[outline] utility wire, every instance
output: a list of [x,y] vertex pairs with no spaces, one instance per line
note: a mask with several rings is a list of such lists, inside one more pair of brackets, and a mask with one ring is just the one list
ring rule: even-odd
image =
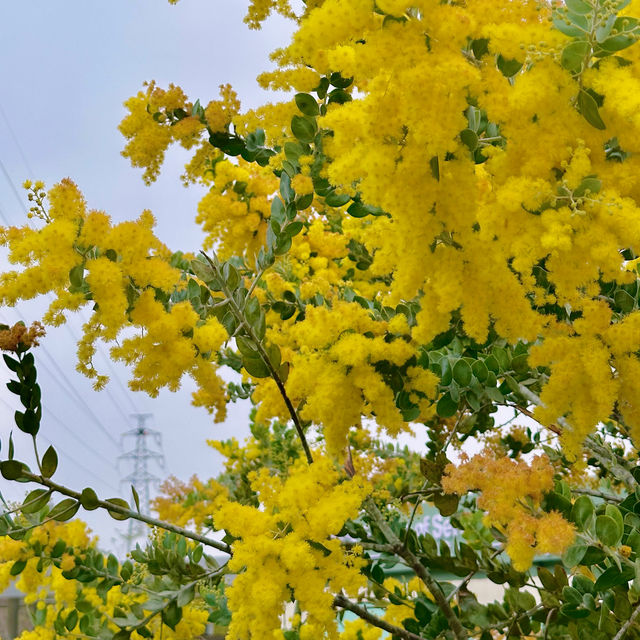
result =
[[[73,462],[78,467],[82,469],[101,483],[118,492],[120,491],[103,478],[96,474],[95,470],[90,469],[77,460],[77,457],[71,455],[57,444],[54,444],[50,439],[39,433],[40,438],[56,448],[56,450],[63,454]],[[0,400],[9,410],[14,411],[14,407],[8,402],[4,398],[0,397]]]
[[28,211],[13,182],[1,158],[0,159],[0,168],[6,179],[17,201],[18,201],[26,216],[28,215]]
[[25,166],[31,178],[35,178],[35,174],[30,166],[25,154],[19,141],[1,104],[0,105],[0,115],[4,121],[8,130]]
[[[28,161],[21,144],[1,104],[0,105],[0,114],[21,157],[22,161],[32,179],[35,175]],[[124,387],[107,354],[105,354],[100,344],[98,344],[97,348],[103,356],[112,374],[111,378],[115,381],[127,399],[134,413],[138,413],[138,409],[133,401],[128,390]],[[22,200],[17,193],[15,186],[3,164],[2,166],[3,172],[21,206],[26,214],[26,208]],[[126,424],[130,420],[122,410],[119,403],[114,400],[108,387],[104,389],[116,406]],[[79,340],[67,322],[67,329],[76,343]],[[1,216],[8,223],[3,212],[0,211]]]
[[[67,391],[70,391],[74,398],[76,403],[81,406],[107,438],[109,439],[116,448],[119,448],[119,443],[113,436],[96,415],[73,385],[65,373],[45,348],[43,348],[43,354],[49,358],[53,367],[56,371],[57,375],[54,374],[46,363],[41,361],[42,368],[49,373],[59,386]],[[16,314],[26,325],[26,321],[20,312],[14,308]],[[65,382],[68,388],[66,389],[61,381]]]
[[48,406],[43,405],[43,409],[44,415],[50,417],[55,421],[68,433],[86,449],[91,452],[106,465],[115,471],[116,468],[113,462],[108,462],[104,456],[104,452],[99,451],[78,436],[79,435],[54,413],[51,410]]

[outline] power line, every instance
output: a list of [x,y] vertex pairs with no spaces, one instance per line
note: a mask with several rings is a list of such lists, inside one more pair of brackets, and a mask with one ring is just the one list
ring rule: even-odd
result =
[[0,115],[4,121],[15,145],[28,172],[32,179],[35,177],[35,174],[31,168],[25,154],[19,141],[1,104],[0,105]]
[[[68,458],[78,467],[82,469],[100,482],[112,489],[118,492],[116,488],[103,478],[96,474],[95,470],[90,469],[77,460],[77,457],[71,455],[57,444],[54,444],[50,439],[39,433],[39,437],[51,445],[55,446],[56,450],[64,454]],[[8,402],[4,398],[0,397],[0,401],[11,411],[15,411],[15,408]]]
[[45,415],[51,417],[66,431],[86,449],[95,454],[97,458],[101,460],[104,464],[108,465],[111,469],[115,470],[115,464],[107,462],[103,452],[100,452],[78,436],[72,428],[71,428],[56,415],[51,410],[48,406],[43,405],[43,411]]
[[[34,178],[34,173],[31,168],[23,149],[1,104],[0,105],[0,113],[29,174]],[[120,387],[135,413],[138,410],[119,378],[108,357],[104,352],[100,344],[96,346],[102,354],[108,366],[112,373],[112,377]],[[0,166],[5,177],[10,186],[13,193],[26,215],[27,211],[22,198],[20,198],[16,188],[1,159],[0,160]],[[104,389],[112,401],[123,418],[126,423],[128,418],[121,408],[119,403],[113,397],[108,387]],[[70,324],[65,324],[75,343],[79,340],[69,325]],[[9,225],[3,212],[2,216]]]
[[10,176],[7,171],[5,165],[0,157],[0,168],[6,179],[16,199],[23,210],[26,216],[28,216],[28,212],[26,207],[15,186]]
[[[118,446],[118,442],[109,431],[73,385],[65,373],[52,356],[45,350],[45,354],[49,357],[53,366],[57,373],[67,386],[77,400],[78,403],[84,408],[85,412],[89,415],[100,430],[117,448]],[[52,375],[46,364],[42,363],[44,368]],[[59,380],[53,376],[56,381],[60,384]]]
[[[60,367],[44,346],[43,349],[42,353],[49,358],[59,377],[54,374],[45,362],[41,361],[42,366],[51,376],[61,388],[65,388],[61,381],[65,382],[70,392],[74,396],[76,404],[82,407],[98,427],[111,442],[114,446],[118,447],[118,442],[108,430],[96,415],[73,385],[65,373]],[[20,312],[14,308],[16,314],[26,325],[26,321]]]

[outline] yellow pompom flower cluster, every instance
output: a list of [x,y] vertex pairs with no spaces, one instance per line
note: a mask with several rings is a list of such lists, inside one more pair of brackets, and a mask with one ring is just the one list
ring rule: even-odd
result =
[[263,469],[252,477],[252,487],[259,494],[260,506],[256,508],[229,502],[214,513],[215,527],[224,529],[238,539],[233,544],[233,556],[229,563],[229,569],[238,573],[228,592],[228,605],[233,614],[227,637],[231,640],[272,637],[280,627],[284,605],[293,595],[308,624],[315,626],[330,639],[338,637],[332,605],[334,594],[342,590],[354,596],[366,583],[359,570],[361,561],[357,556],[343,552],[339,539],[334,538],[347,519],[356,517],[361,503],[369,491],[368,484],[358,477],[340,483],[340,475],[328,458],[320,458],[310,466],[303,462],[294,465],[285,481]]
[[196,220],[202,227],[206,235],[204,245],[206,249],[216,246],[220,257],[225,259],[234,255],[253,257],[265,242],[267,224],[270,216],[271,200],[278,187],[278,182],[270,168],[265,168],[240,160],[237,165],[226,159],[215,163],[215,174],[211,188],[198,204],[198,213]]
[[162,386],[177,390],[184,374],[189,373],[199,386],[194,395],[194,403],[216,413],[219,420],[224,417],[226,406],[223,381],[217,376],[213,355],[228,337],[226,331],[214,317],[203,322],[188,301],[169,305],[157,301],[156,293],[173,291],[181,286],[182,272],[170,265],[171,254],[153,233],[154,219],[150,212],[144,211],[136,221],[113,224],[109,216],[100,211],[88,211],[83,197],[74,183],[66,179],[48,191],[49,207],[46,224],[40,229],[10,227],[0,229],[0,243],[8,246],[10,262],[23,265],[23,270],[5,272],[0,278],[0,302],[13,305],[20,299],[28,299],[51,291],[56,296],[44,318],[45,322],[57,325],[65,321],[65,312],[74,311],[92,301],[94,309],[78,345],[78,370],[95,380],[96,388],[102,388],[108,379],[97,372],[92,362],[97,340],[115,341],[125,329],[137,329],[111,350],[111,356],[133,366],[134,377],[129,386],[156,396]]
[[130,159],[133,166],[144,168],[143,178],[148,185],[157,178],[167,149],[172,142],[178,141],[188,149],[197,142],[204,126],[196,116],[188,115],[177,121],[173,120],[174,112],[181,110],[190,115],[192,107],[181,88],[172,84],[165,90],[159,87],[153,81],[145,84],[145,90],[130,98],[124,104],[129,113],[119,125],[120,131],[128,142],[121,155]]
[[553,489],[553,467],[546,456],[537,456],[528,464],[522,460],[515,460],[504,456],[496,458],[491,452],[484,452],[462,462],[459,466],[448,465],[442,480],[442,487],[446,492],[462,495],[471,490],[480,491],[477,501],[478,507],[486,511],[485,520],[488,526],[495,526],[505,530],[507,537],[506,549],[516,570],[525,571],[530,567],[536,553],[562,553],[573,541],[575,533],[574,527],[557,512],[541,512],[540,505],[543,495]]

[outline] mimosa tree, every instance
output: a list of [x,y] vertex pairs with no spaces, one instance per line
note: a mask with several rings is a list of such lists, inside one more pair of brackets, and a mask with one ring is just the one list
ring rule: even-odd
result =
[[[192,151],[182,181],[207,186],[195,217],[206,233],[205,245],[190,253],[168,248],[154,235],[152,213],[118,224],[86,203],[79,188],[68,178],[50,188],[27,182],[33,223],[0,231],[16,270],[0,275],[0,301],[8,306],[50,292],[55,297],[42,321],[56,326],[81,307],[93,310],[78,347],[78,368],[102,388],[108,380],[91,361],[99,341],[132,370],[131,388],[154,396],[164,387],[177,391],[186,374],[198,385],[192,400],[221,422],[228,402],[249,400],[255,407],[249,440],[212,443],[227,457],[225,471],[215,480],[170,481],[155,505],[158,519],[141,515],[137,500],[98,497],[93,489],[58,484],[55,448],[37,453],[42,407],[32,346],[43,338],[41,325],[5,327],[0,343],[13,378],[8,386],[23,404],[14,421],[36,446],[37,468],[18,461],[23,441],[3,445],[2,476],[35,485],[20,506],[0,519],[0,584],[15,578],[34,606],[36,629],[20,638],[196,638],[213,622],[232,640],[339,638],[343,640],[509,638],[600,640],[640,637],[640,497],[637,464],[640,429],[640,319],[637,263],[640,247],[640,22],[639,0],[308,0],[298,13],[286,0],[253,0],[246,21],[255,29],[275,10],[297,23],[292,40],[272,55],[279,68],[258,78],[263,87],[290,92],[287,100],[245,112],[229,84],[211,102],[189,99],[179,87],[147,83],[126,105],[124,154],[150,184],[172,143]],[[156,527],[146,548],[134,548],[128,558],[104,557],[74,515],[81,509],[104,508],[116,518],[135,518]],[[453,547],[415,529],[416,516],[424,502],[433,504],[459,533]],[[504,587],[499,602],[479,602],[473,580],[482,575]],[[389,443],[411,429],[427,444],[424,456]],[[464,454],[466,442],[476,442],[477,455]],[[224,367],[239,373],[231,384]],[[523,418],[499,424],[504,414]]]

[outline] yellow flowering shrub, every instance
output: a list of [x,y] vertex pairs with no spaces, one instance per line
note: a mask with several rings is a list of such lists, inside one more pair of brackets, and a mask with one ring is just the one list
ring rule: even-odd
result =
[[[42,323],[56,325],[87,304],[93,308],[78,345],[78,368],[101,388],[108,381],[92,364],[99,341],[132,370],[131,388],[155,397],[163,387],[176,392],[186,374],[197,383],[192,402],[223,420],[229,401],[252,402],[251,437],[211,442],[225,469],[216,479],[169,480],[154,505],[158,519],[50,480],[58,465],[53,447],[29,471],[15,456],[13,440],[0,470],[7,480],[27,480],[43,487],[0,516],[0,582],[26,589],[41,638],[73,634],[107,640],[196,637],[211,623],[233,640],[337,638],[360,640],[493,637],[616,638],[632,633],[640,592],[640,531],[637,459],[640,434],[640,188],[638,164],[640,77],[640,2],[636,0],[467,0],[455,2],[436,0],[251,0],[245,22],[256,29],[274,12],[293,21],[293,37],[272,55],[273,68],[257,79],[263,88],[282,92],[277,100],[243,112],[237,93],[226,83],[213,100],[190,99],[178,85],[149,83],[125,104],[123,153],[148,184],[157,178],[168,147],[177,143],[189,152],[182,181],[205,188],[195,214],[205,239],[198,254],[168,249],[155,235],[150,211],[121,224],[89,206],[70,178],[46,189],[42,182],[26,182],[30,224],[0,229],[10,266],[0,276],[0,304],[11,306],[50,292],[54,296]],[[158,527],[124,562],[101,555],[92,542],[52,547],[47,532],[82,505]],[[13,416],[18,430],[36,440],[43,411],[33,354],[43,329],[0,326],[0,343],[12,378],[7,386],[23,405]],[[484,604],[472,581],[480,574],[503,586],[498,604]],[[412,433],[422,447],[419,454],[400,444]],[[481,441],[484,452],[471,457],[464,451]],[[56,608],[40,605],[53,588]],[[49,506],[54,492],[65,496],[62,506]]]

